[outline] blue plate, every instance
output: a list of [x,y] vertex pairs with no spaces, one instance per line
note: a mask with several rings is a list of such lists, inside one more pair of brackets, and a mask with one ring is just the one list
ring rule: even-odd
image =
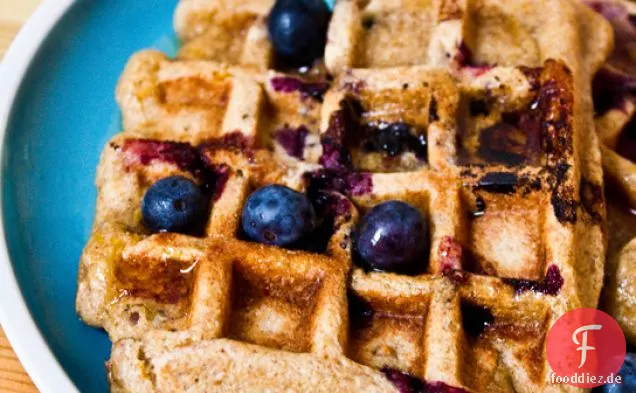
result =
[[79,257],[90,232],[96,195],[94,179],[100,153],[106,141],[120,129],[119,115],[114,98],[115,86],[129,56],[138,50],[151,47],[173,54],[177,46],[172,27],[172,19],[177,0],[143,0],[95,1],[79,0],[67,11],[40,46],[21,84],[11,111],[4,143],[2,170],[3,213],[8,250],[17,281],[32,317],[54,355],[81,392],[104,392],[108,390],[104,361],[109,357],[110,343],[104,332],[83,325],[76,315],[74,305]]

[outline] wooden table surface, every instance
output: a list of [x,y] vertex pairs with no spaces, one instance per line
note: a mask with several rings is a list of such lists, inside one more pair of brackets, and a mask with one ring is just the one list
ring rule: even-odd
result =
[[1,328],[0,329],[0,392],[7,393],[37,393],[38,391],[16,357],[12,349]]
[[[37,393],[38,391],[16,357],[1,327],[0,328],[0,392],[5,393]],[[1,59],[21,26],[41,1],[39,0],[0,0],[0,59]]]

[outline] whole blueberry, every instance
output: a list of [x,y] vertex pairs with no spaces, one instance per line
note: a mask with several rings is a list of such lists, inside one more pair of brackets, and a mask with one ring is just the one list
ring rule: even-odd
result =
[[142,200],[142,213],[145,224],[152,232],[170,232],[189,233],[199,230],[207,218],[208,200],[198,185],[188,178],[181,176],[173,176],[159,180],[149,187]]
[[364,267],[370,270],[377,270],[408,274],[413,274],[424,270],[428,248],[428,230],[426,221],[421,212],[411,205],[400,201],[389,201],[380,204],[371,209],[363,218],[354,237],[355,247],[359,258]]
[[627,353],[627,354],[622,367],[619,372],[622,379],[620,384],[605,384],[597,390],[604,393],[628,393],[636,392],[636,353]]
[[251,240],[262,243],[284,247],[293,245],[314,229],[316,225],[316,218],[314,209],[308,198],[303,194],[281,185],[269,185],[259,189],[250,195],[242,211],[242,229],[246,236]]
[[314,60],[322,57],[326,41],[326,33],[330,14],[329,10],[323,0],[277,0],[271,11],[267,22],[270,39],[276,53],[283,61],[295,66],[311,65]]

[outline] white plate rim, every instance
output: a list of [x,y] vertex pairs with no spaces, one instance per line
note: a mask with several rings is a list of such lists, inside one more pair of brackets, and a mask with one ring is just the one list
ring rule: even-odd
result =
[[[0,213],[0,323],[17,356],[36,386],[42,393],[79,392],[46,343],[30,313],[21,292],[10,261],[4,229],[4,219]],[[0,137],[4,146],[9,118],[15,98],[30,65],[38,50],[58,21],[63,17],[75,0],[45,0],[20,31],[0,64]],[[0,207],[3,203],[3,196],[0,192]],[[0,184],[3,184],[2,174],[0,172]],[[0,152],[0,160],[4,159],[2,155],[3,148]]]

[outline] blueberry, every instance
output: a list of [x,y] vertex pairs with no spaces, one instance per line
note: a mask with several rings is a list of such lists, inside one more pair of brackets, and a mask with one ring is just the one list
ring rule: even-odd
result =
[[382,151],[386,152],[389,157],[394,157],[400,154],[409,147],[407,145],[411,136],[410,127],[403,123],[395,123],[390,125],[386,128],[378,132],[378,140],[379,146]]
[[619,375],[621,375],[622,379],[620,384],[606,384],[599,388],[598,391],[604,393],[621,393],[636,392],[636,353],[627,353],[625,360],[622,367],[619,372]]
[[425,261],[428,248],[428,230],[426,221],[421,212],[409,204],[399,201],[389,201],[378,205],[371,209],[362,220],[354,237],[355,247],[361,263],[369,270],[377,270],[411,274],[421,271]]
[[373,152],[382,152],[391,157],[395,157],[407,151],[413,152],[419,160],[427,160],[427,138],[425,134],[421,134],[415,135],[412,133],[413,127],[403,122],[389,123],[384,123],[368,125],[367,131],[372,136],[364,143],[363,147],[366,151]]
[[322,57],[326,41],[326,33],[330,14],[329,10],[323,0],[277,0],[271,11],[267,22],[270,39],[277,55],[291,65],[298,66],[311,65],[314,60]]
[[142,213],[145,224],[152,232],[167,232],[191,233],[200,229],[207,218],[208,201],[198,185],[186,177],[180,176],[173,176],[156,181],[146,192],[142,201]]
[[293,245],[314,229],[316,225],[316,218],[313,206],[306,196],[287,187],[279,185],[269,185],[259,189],[250,195],[242,211],[242,228],[245,235],[251,240],[262,243],[284,247]]

